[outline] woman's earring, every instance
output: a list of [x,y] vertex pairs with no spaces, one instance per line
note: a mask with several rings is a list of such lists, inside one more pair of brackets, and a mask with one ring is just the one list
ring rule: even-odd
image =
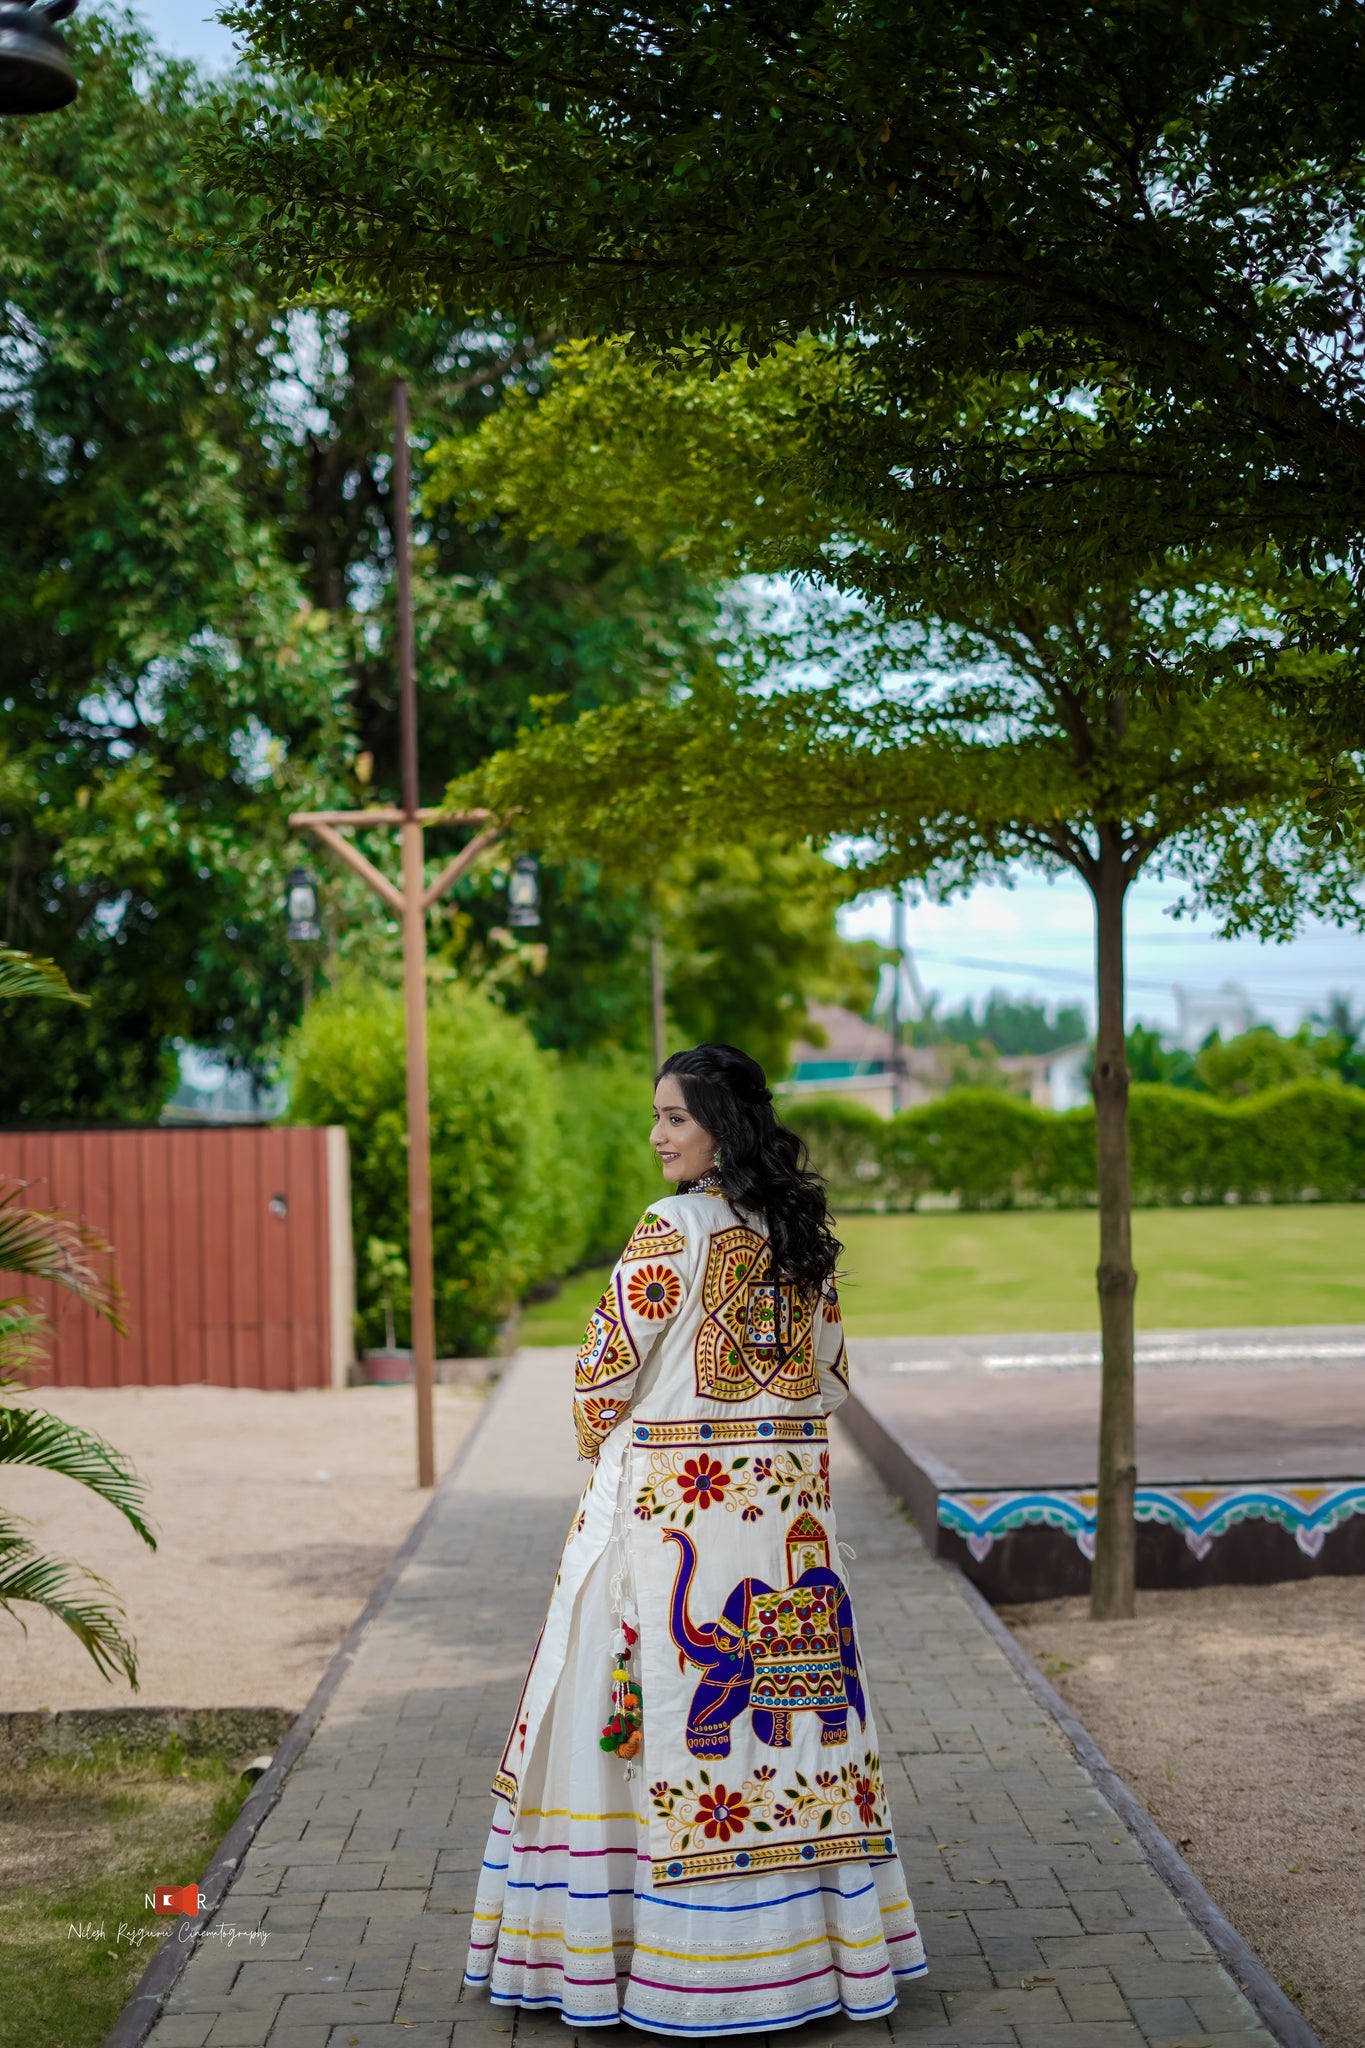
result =
[[714,1168],[719,1169],[721,1164],[722,1156],[721,1149],[717,1147],[713,1163]]

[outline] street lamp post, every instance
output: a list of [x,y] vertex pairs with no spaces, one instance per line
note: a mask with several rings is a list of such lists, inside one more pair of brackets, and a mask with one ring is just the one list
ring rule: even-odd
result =
[[24,116],[58,110],[74,101],[79,85],[55,23],[73,14],[79,0],[0,0],[0,115]]
[[[419,807],[415,653],[411,584],[407,384],[398,379],[394,388],[394,461],[392,499],[398,611],[402,807],[343,812],[295,813],[288,820],[293,829],[309,831],[377,893],[401,918],[403,944],[408,1142],[409,1264],[419,1487],[433,1486],[435,1479],[433,1397],[435,1350],[426,998],[426,913],[500,836],[501,827],[486,810],[456,813]],[[424,878],[424,827],[437,824],[475,823],[484,827],[428,886]],[[401,833],[402,888],[376,868],[342,832],[349,829],[396,826]]]
[[509,912],[508,923],[511,928],[533,928],[540,924],[540,898],[537,860],[532,855],[518,858],[509,877],[507,895]]

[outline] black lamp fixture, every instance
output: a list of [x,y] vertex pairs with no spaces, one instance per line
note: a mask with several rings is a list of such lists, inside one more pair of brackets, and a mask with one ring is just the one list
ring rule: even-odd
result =
[[532,856],[523,856],[517,860],[511,872],[508,883],[509,925],[513,928],[536,927],[540,921],[540,897],[537,860]]
[[315,942],[323,937],[319,914],[319,897],[315,879],[308,869],[297,867],[287,877],[285,903],[287,923],[286,936],[292,942]]
[[78,93],[78,83],[56,23],[74,13],[79,0],[0,0],[0,115],[31,115],[54,111],[71,103]]

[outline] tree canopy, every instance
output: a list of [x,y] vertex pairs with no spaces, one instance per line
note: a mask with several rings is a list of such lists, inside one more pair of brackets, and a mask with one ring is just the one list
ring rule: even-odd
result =
[[[643,838],[694,837],[697,819],[759,814],[792,837],[844,841],[865,878],[898,884],[912,875],[943,897],[1017,861],[1080,875],[1095,907],[1097,1026],[1093,1070],[1100,1250],[1097,1274],[1103,1359],[1093,1611],[1099,1619],[1132,1613],[1134,1593],[1134,1335],[1125,1041],[1124,898],[1142,870],[1180,877],[1188,904],[1214,908],[1225,928],[1286,935],[1311,901],[1346,922],[1362,920],[1355,850],[1317,830],[1313,814],[1324,790],[1359,766],[1332,727],[1306,714],[1304,684],[1321,682],[1322,656],[1285,646],[1284,617],[1295,591],[1282,565],[1231,547],[1078,550],[1069,562],[1047,530],[1032,536],[1016,516],[947,524],[894,459],[901,425],[839,353],[808,345],[715,382],[675,374],[650,406],[636,364],[618,354],[581,359],[579,382],[495,423],[481,445],[447,455],[438,488],[476,507],[495,501],[542,532],[621,522],[640,537],[654,521],[658,545],[743,567],[795,567],[810,578],[749,674],[701,674],[684,700],[622,707],[543,728],[488,765],[477,785],[497,804],[524,803],[545,836],[619,860]],[[1048,430],[1026,385],[996,381],[942,402],[943,421],[968,444],[992,428],[1012,442],[1018,467],[1051,460]],[[1083,446],[1103,448],[1110,412],[1095,402],[1073,430]],[[792,377],[822,387],[819,406],[791,404]],[[559,794],[568,762],[576,768],[572,807]],[[1273,663],[1282,687],[1260,687]]]
[[[534,410],[513,402],[475,438],[435,450],[432,489],[477,519],[494,509],[537,536],[613,530],[711,573],[797,571],[811,599],[777,600],[775,631],[749,621],[747,645],[761,692],[734,691],[738,669],[698,673],[689,701],[532,733],[478,785],[501,801],[533,803],[539,828],[607,858],[627,834],[686,837],[696,810],[741,801],[743,783],[779,771],[793,820],[817,841],[848,835],[878,882],[925,874],[943,894],[1016,857],[1094,877],[1101,821],[1120,821],[1127,875],[1155,860],[1188,874],[1195,900],[1220,912],[1229,929],[1287,932],[1311,898],[1326,915],[1359,916],[1351,855],[1314,835],[1309,810],[1333,775],[1354,773],[1350,753],[1306,715],[1304,691],[1330,664],[1287,648],[1284,619],[1304,586],[1231,548],[1157,553],[1142,563],[1082,553],[1069,560],[1013,517],[986,525],[943,525],[936,499],[907,482],[897,461],[899,422],[839,353],[811,345],[713,382],[703,371],[658,378],[621,350],[570,349],[559,382]],[[1026,388],[992,385],[941,405],[943,426],[966,440],[986,429],[1014,442],[1019,469],[1048,460],[1048,435]],[[1261,695],[1262,670],[1272,662],[1290,668],[1300,686],[1283,702]],[[579,759],[571,807],[556,797],[555,750]],[[1082,427],[1101,446],[1109,420],[1101,409]],[[617,744],[640,762],[629,777],[613,766]]]
[[[264,108],[249,90],[207,152],[215,172],[257,206],[246,241],[290,290],[393,304],[496,308],[558,331],[621,333],[654,358],[726,366],[816,333],[857,352],[910,416],[949,381],[1022,377],[1051,414],[1051,461],[1032,470],[1031,512],[1065,530],[1102,505],[1108,545],[1196,542],[1235,532],[1329,563],[1353,552],[1365,522],[1365,443],[1359,222],[1365,166],[1365,51],[1351,0],[1206,0],[1073,0],[1045,9],[989,0],[965,13],[947,0],[901,9],[738,0],[722,8],[546,9],[536,0],[368,0],[241,0],[228,16],[263,60],[299,80],[299,104]],[[1008,441],[984,442],[965,468],[926,430],[920,460],[967,499],[1020,488]],[[1098,388],[1110,392],[1105,439],[1072,441],[1068,395]],[[1315,631],[1344,630],[1330,606]]]
[[[392,380],[409,379],[417,482],[436,437],[455,448],[518,391],[533,403],[550,368],[546,344],[527,326],[438,314],[286,309],[229,247],[241,217],[184,171],[186,150],[214,113],[214,91],[125,20],[95,14],[72,27],[83,90],[77,107],[0,133],[7,202],[0,216],[0,537],[5,551],[0,662],[0,941],[53,953],[90,1002],[80,1013],[6,1006],[0,1120],[138,1119],[156,1115],[175,1079],[177,1044],[190,1043],[252,1066],[268,1062],[302,1007],[307,956],[286,943],[280,909],[284,875],[308,850],[286,830],[289,810],[396,798],[398,782],[390,477]],[[419,720],[426,798],[515,738],[537,696],[556,695],[571,712],[664,693],[702,657],[716,630],[716,592],[705,573],[643,553],[627,536],[539,539],[514,530],[495,512],[472,524],[436,502],[416,526]],[[434,920],[433,949],[454,972],[486,979],[551,1047],[648,1046],[650,901],[631,876],[608,887],[577,859],[546,873],[543,948],[512,948],[503,936],[506,903],[483,871]],[[398,936],[364,885],[321,865],[327,943],[310,966],[315,982],[346,961],[390,973]],[[794,1018],[812,949],[835,970],[832,896],[801,889],[776,904],[776,877],[751,907],[776,931],[806,920],[769,996]],[[685,893],[670,912],[669,939],[702,1008],[736,998],[713,938],[692,935]]]

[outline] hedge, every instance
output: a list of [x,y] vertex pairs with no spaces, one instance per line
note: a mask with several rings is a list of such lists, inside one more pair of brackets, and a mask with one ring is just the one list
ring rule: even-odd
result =
[[[527,1026],[475,993],[454,984],[434,995],[428,1012],[437,1345],[441,1354],[476,1355],[494,1348],[499,1327],[525,1292],[592,1259],[614,1258],[659,1182],[646,1145],[650,1076],[627,1062],[571,1063],[540,1052]],[[394,990],[350,984],[333,990],[312,1005],[287,1050],[291,1123],[345,1125],[350,1141],[359,1345],[383,1341],[383,1302],[365,1253],[372,1238],[406,1251],[407,1225],[404,1027],[402,999]],[[394,1288],[401,1335],[406,1334],[406,1287]]]
[[[1094,1112],[1091,1106],[1057,1114],[998,1091],[963,1088],[887,1121],[862,1104],[830,1098],[786,1102],[783,1115],[804,1138],[838,1209],[911,1209],[927,1197],[956,1200],[964,1209],[1088,1205],[1094,1203]],[[1170,1086],[1137,1084],[1129,1092],[1133,1201],[1142,1207],[1241,1202],[1353,1201],[1365,1199],[1365,1091],[1330,1082],[1302,1081],[1232,1103]]]

